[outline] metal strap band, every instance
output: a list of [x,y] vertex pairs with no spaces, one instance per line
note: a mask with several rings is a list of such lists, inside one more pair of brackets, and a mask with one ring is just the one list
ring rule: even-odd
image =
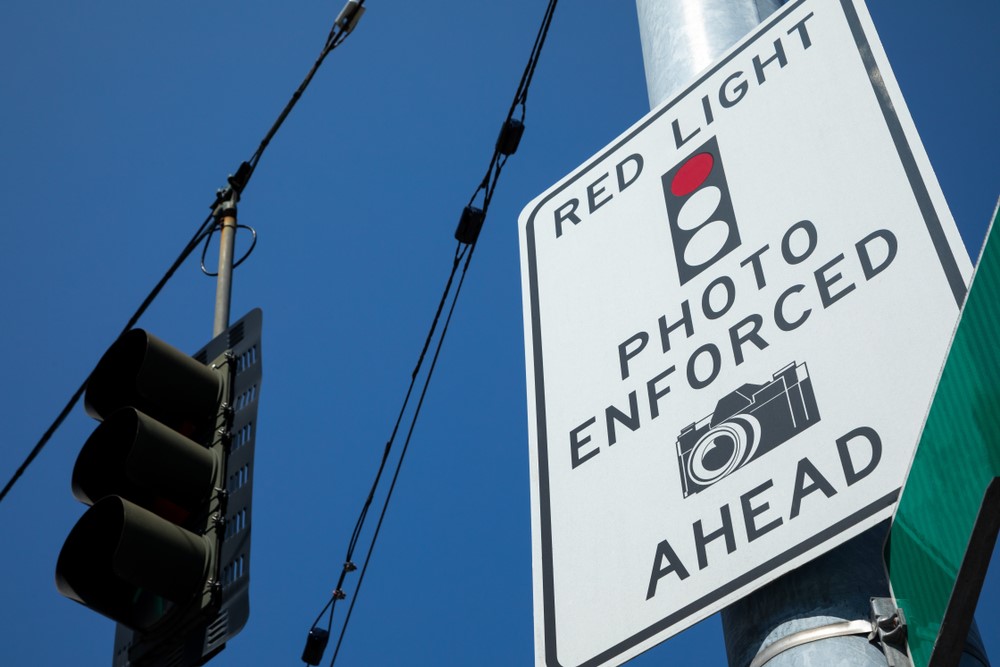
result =
[[767,646],[756,655],[750,664],[750,667],[761,667],[779,654],[789,649],[811,642],[834,637],[863,634],[870,635],[873,631],[872,622],[865,620],[840,622],[800,631],[781,638]]

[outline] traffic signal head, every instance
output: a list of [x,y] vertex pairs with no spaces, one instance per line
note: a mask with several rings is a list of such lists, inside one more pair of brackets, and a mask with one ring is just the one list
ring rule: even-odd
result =
[[59,553],[55,580],[60,593],[117,622],[115,667],[188,667],[205,663],[242,629],[248,617],[249,539],[255,421],[260,378],[260,311],[256,309],[213,340],[192,358],[143,330],[129,330],[106,351],[88,381],[85,404],[88,413],[101,422],[82,447],[73,471],[72,487],[75,497],[90,507],[73,528]]
[[104,354],[91,376],[85,397],[85,406],[89,415],[103,421],[120,408],[130,406],[179,431],[189,435],[214,424],[220,403],[224,400],[225,373],[205,365],[139,328],[125,332]]
[[82,448],[73,471],[72,488],[77,499],[91,506],[109,494],[128,498],[138,505],[179,523],[203,506],[212,494],[223,462],[217,451],[195,441],[131,407],[126,407],[116,411],[97,428]]
[[91,415],[103,420],[84,445],[74,467],[72,484],[75,497],[91,506],[71,532],[57,561],[57,586],[61,593],[136,631],[147,631],[169,615],[172,609],[199,611],[211,602],[214,565],[218,562],[216,527],[222,514],[224,479],[224,449],[221,437],[227,433],[228,364],[206,366],[143,330],[129,330],[103,356],[89,380],[84,404]]
[[118,496],[107,496],[86,512],[71,532],[60,555],[57,566],[57,586],[62,594],[77,601],[133,630],[144,631],[154,626],[173,606],[192,602],[201,591],[209,574],[212,547],[209,540],[170,522],[145,509]]

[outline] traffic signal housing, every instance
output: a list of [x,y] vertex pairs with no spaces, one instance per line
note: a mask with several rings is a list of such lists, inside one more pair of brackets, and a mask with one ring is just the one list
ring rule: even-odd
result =
[[72,490],[79,501],[91,505],[68,536],[57,561],[56,582],[60,593],[118,622],[113,667],[184,667],[204,664],[244,627],[249,614],[249,535],[256,414],[261,378],[261,312],[257,308],[190,357],[141,329],[128,330],[105,353],[89,379],[85,401],[87,412],[102,422],[84,444],[73,471]]

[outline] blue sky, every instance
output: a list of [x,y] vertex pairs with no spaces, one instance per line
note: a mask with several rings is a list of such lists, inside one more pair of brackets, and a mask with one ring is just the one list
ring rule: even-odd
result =
[[[350,532],[370,484],[450,266],[457,217],[481,179],[544,10],[543,2],[474,3],[444,0],[433,4],[372,0],[358,30],[329,59],[261,162],[240,206],[240,221],[258,229],[259,247],[234,278],[233,316],[259,306],[264,310],[264,379],[256,457],[251,614],[249,625],[212,664],[297,664],[307,630],[335,584]],[[0,360],[8,386],[2,408],[7,428],[0,456],[0,476],[6,481],[200,223],[227,175],[249,156],[315,58],[340,6],[321,2],[93,3],[7,2],[0,10],[0,145],[0,216],[5,234],[0,249]],[[560,5],[528,100],[525,139],[505,169],[340,656],[342,665],[530,664],[533,659],[527,430],[517,215],[528,201],[594,154],[648,111],[634,4],[588,0]],[[997,129],[1000,5],[982,0],[961,3],[891,2],[871,1],[873,19],[968,250],[975,258],[1000,191],[1000,134]],[[58,549],[85,508],[71,497],[69,479],[76,454],[95,424],[79,406],[1,505],[0,524],[7,546],[0,555],[0,596],[5,627],[0,664],[108,664],[114,624],[57,595],[52,578]],[[210,338],[214,284],[189,260],[140,323],[183,350],[194,351]],[[635,660],[635,664],[725,664],[719,621],[712,618]],[[994,567],[980,606],[981,627],[1000,628],[1000,576]],[[996,660],[1000,645],[987,635]]]

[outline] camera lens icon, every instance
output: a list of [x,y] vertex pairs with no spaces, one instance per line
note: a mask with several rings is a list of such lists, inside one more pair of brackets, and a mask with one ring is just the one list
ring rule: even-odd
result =
[[699,485],[707,486],[726,476],[753,458],[759,444],[761,430],[759,421],[751,415],[743,414],[715,426],[702,435],[688,454],[686,465],[688,478]]

